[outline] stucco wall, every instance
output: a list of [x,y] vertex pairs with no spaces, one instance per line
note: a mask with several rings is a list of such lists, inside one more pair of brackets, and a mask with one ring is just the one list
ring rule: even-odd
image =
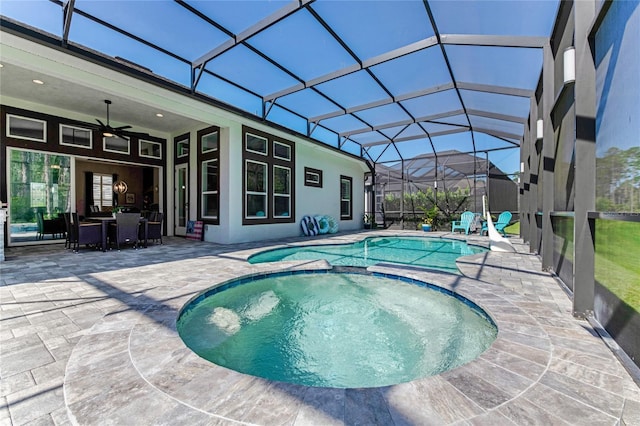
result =
[[[362,228],[362,217],[364,213],[364,173],[368,170],[365,163],[332,150],[252,122],[243,123],[272,135],[278,136],[295,143],[295,180],[295,222],[284,224],[252,225],[242,225],[243,210],[242,201],[242,122],[237,122],[221,130],[220,147],[220,184],[221,188],[220,199],[220,225],[205,225],[205,241],[228,243],[265,240],[302,235],[300,221],[303,216],[320,214],[334,216],[339,222],[340,230],[356,230]],[[353,219],[348,221],[340,220],[340,175],[350,176],[353,180]],[[323,188],[318,188],[304,186],[304,167],[310,167],[323,170]]]

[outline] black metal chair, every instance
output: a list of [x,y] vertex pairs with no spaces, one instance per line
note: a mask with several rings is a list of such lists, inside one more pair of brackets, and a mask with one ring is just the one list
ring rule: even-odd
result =
[[61,237],[64,232],[61,228],[61,224],[59,220],[55,219],[44,219],[43,211],[37,211],[36,213],[38,230],[37,239],[42,240],[46,234],[50,234],[54,240],[59,234]]
[[163,230],[162,227],[163,217],[163,213],[157,212],[151,212],[147,226],[147,241],[151,240],[155,241],[160,240],[160,244],[163,244],[162,239],[162,234]]
[[116,216],[116,223],[109,226],[109,238],[112,244],[115,243],[117,249],[120,250],[120,244],[133,244],[134,249],[137,249],[137,247],[139,236],[139,231],[140,213],[118,213]]
[[73,231],[72,224],[71,214],[70,212],[66,212],[62,214],[64,219],[66,234],[65,244],[65,248],[70,249],[72,248],[72,243],[73,239],[72,235]]
[[71,213],[71,224],[70,243],[73,243],[73,251],[77,253],[80,245],[94,246],[96,249],[102,246],[102,224],[98,223],[80,223],[77,213]]

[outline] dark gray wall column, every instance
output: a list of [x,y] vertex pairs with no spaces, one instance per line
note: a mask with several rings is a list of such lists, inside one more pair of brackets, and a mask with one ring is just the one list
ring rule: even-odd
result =
[[595,211],[595,122],[596,112],[595,71],[594,60],[591,54],[588,37],[591,25],[595,17],[596,9],[595,0],[583,0],[574,2],[575,30],[574,38],[576,58],[575,107],[576,114],[575,167],[574,230],[574,283],[573,312],[575,316],[585,317],[593,313],[594,302],[594,237],[587,215],[589,211]]
[[531,100],[531,115],[532,129],[535,129],[529,142],[529,172],[528,176],[529,186],[529,194],[528,198],[529,202],[529,240],[530,252],[534,253],[538,252],[539,242],[539,238],[537,225],[538,199],[538,186],[540,182],[540,177],[538,169],[538,165],[540,160],[537,148],[538,141],[537,136],[538,101],[535,95]]
[[543,59],[543,92],[542,97],[543,111],[542,118],[544,121],[544,135],[542,153],[542,157],[543,170],[541,178],[543,211],[542,222],[542,247],[541,245],[542,267],[545,271],[553,267],[553,232],[550,214],[554,209],[554,175],[555,151],[554,130],[551,118],[551,113],[554,106],[555,99],[554,76],[554,57],[550,45],[547,43],[544,48]]
[[529,201],[529,173],[528,162],[531,140],[531,113],[529,119],[529,125],[527,129],[525,126],[525,131],[523,139],[521,143],[520,154],[519,197],[520,227],[520,236],[524,242],[529,242],[529,220],[530,216]]

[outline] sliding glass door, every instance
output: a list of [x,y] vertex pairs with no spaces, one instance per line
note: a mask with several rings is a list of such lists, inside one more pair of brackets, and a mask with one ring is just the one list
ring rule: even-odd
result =
[[57,242],[64,241],[65,224],[61,213],[70,211],[72,202],[71,185],[71,157],[63,155],[57,155],[33,151],[8,149],[9,163],[9,175],[8,196],[9,206],[8,229],[9,243],[50,242]]

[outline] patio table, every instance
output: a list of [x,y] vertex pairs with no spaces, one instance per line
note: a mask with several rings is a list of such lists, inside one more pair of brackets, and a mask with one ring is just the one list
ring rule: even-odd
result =
[[[89,217],[84,220],[91,222],[98,222],[102,224],[102,242],[101,247],[104,253],[107,249],[107,237],[108,227],[110,223],[116,223],[116,218],[112,216],[108,217]],[[140,222],[142,226],[144,238],[144,243],[143,247],[147,248],[148,222],[148,218],[140,217]]]

